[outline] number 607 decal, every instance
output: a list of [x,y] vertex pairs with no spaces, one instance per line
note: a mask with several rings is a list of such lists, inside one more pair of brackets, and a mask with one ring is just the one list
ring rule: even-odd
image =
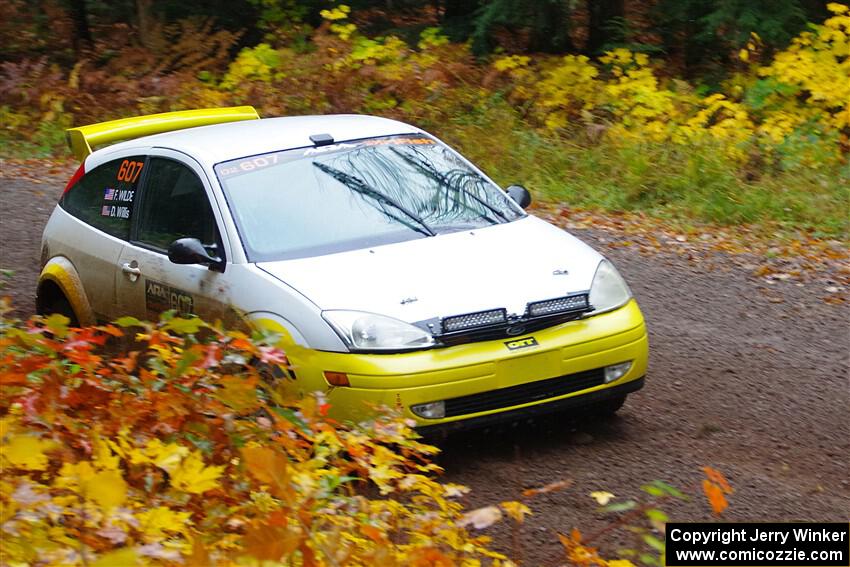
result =
[[137,180],[145,163],[143,162],[124,160],[120,165],[117,177],[118,181],[124,181],[130,183],[135,183]]

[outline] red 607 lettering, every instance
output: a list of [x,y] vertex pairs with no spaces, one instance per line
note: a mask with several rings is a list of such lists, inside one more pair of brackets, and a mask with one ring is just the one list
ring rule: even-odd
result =
[[124,181],[130,183],[135,183],[137,180],[145,163],[143,162],[124,160],[120,165],[117,177],[118,181]]

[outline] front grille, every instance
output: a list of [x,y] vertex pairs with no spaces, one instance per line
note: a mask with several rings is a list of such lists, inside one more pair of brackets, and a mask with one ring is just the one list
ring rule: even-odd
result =
[[416,324],[431,334],[441,343],[447,346],[519,336],[577,319],[594,310],[589,303],[589,292],[581,292],[557,298],[528,303],[524,314],[520,316],[507,314],[506,309],[501,308],[416,322]]
[[527,315],[533,317],[539,317],[568,312],[583,312],[587,310],[589,306],[589,293],[580,293],[558,298],[529,303],[527,306]]
[[556,397],[604,384],[604,368],[591,370],[489,391],[445,400],[445,417],[451,417],[509,407]]
[[504,308],[491,310],[447,317],[442,320],[441,324],[443,333],[448,333],[492,326],[507,322],[507,314]]

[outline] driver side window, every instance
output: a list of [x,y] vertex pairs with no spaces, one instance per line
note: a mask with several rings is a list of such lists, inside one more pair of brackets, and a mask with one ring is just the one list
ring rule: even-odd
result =
[[197,238],[207,247],[218,246],[219,237],[214,216],[202,182],[190,168],[180,162],[166,158],[152,157],[147,165],[148,169],[136,240],[141,243],[165,251],[174,240],[187,237]]

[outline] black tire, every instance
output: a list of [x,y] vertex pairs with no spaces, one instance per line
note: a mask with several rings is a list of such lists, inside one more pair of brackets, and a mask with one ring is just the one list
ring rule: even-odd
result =
[[619,396],[602,401],[595,404],[590,408],[593,414],[604,417],[605,416],[612,416],[618,412],[623,406],[628,396],[624,394]]
[[45,309],[43,315],[60,314],[68,317],[70,321],[69,325],[73,327],[79,327],[79,323],[71,305],[67,298],[63,294],[54,299]]

